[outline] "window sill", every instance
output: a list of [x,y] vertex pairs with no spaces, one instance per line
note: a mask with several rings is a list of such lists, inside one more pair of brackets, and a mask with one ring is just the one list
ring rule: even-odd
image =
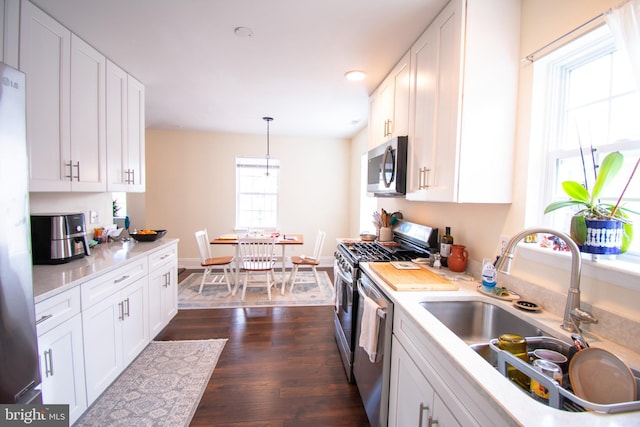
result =
[[[603,259],[593,260],[591,254],[582,254],[582,266],[581,275],[614,284],[624,288],[636,291],[640,291],[640,274],[638,264],[628,260],[612,259]],[[520,255],[529,260],[545,265],[569,271],[571,266],[570,260],[571,256],[571,252],[562,252],[540,247],[539,245],[523,243],[518,243],[518,251]]]

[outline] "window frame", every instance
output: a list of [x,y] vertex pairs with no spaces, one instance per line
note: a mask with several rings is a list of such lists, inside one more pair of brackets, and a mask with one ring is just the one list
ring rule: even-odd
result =
[[[238,156],[235,160],[236,189],[235,193],[236,197],[235,214],[235,228],[238,230],[252,230],[256,229],[265,230],[274,230],[278,228],[279,217],[280,179],[280,163],[279,159],[269,158],[270,159]],[[244,212],[241,207],[243,196],[256,196],[260,197],[271,198],[271,204],[275,208],[266,210],[272,213],[273,221],[265,222],[251,222],[243,224]],[[242,171],[251,169],[260,171],[264,174],[266,179],[267,164],[271,178],[276,180],[274,187],[275,191],[269,192],[267,184],[263,185],[263,191],[250,191],[244,192],[240,190],[244,187],[240,182],[243,178]],[[251,177],[246,174],[245,178]]]

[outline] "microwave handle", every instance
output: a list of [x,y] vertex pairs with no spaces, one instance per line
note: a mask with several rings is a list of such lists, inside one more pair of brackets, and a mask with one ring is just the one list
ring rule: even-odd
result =
[[395,175],[395,162],[391,162],[393,166],[393,168],[390,179],[387,182],[386,176],[385,169],[384,169],[387,162],[388,155],[389,156],[394,156],[393,149],[391,146],[387,146],[387,147],[383,156],[381,167],[382,169],[382,177],[384,184],[386,188],[389,188],[394,179]]

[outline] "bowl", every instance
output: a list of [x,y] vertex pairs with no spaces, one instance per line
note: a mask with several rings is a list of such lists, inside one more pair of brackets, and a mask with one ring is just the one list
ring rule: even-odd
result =
[[139,242],[152,242],[162,238],[167,232],[166,228],[162,230],[152,230],[156,232],[155,234],[140,234],[139,232],[133,233],[129,233],[130,237]]
[[374,234],[362,233],[364,234],[360,234],[360,239],[363,241],[376,241],[374,240],[378,237]]

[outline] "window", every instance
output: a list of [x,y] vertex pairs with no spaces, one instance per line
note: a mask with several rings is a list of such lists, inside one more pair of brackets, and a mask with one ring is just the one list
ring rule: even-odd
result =
[[278,220],[278,200],[280,163],[278,159],[269,159],[267,175],[267,160],[263,158],[236,158],[236,229],[252,229],[277,228]]
[[[542,129],[532,140],[532,144],[541,147],[545,154],[541,158],[546,164],[546,180],[544,184],[543,205],[567,198],[561,187],[562,181],[571,180],[585,183],[592,189],[594,178],[594,162],[597,166],[608,152],[619,151],[625,155],[623,168],[612,184],[607,187],[609,191],[601,196],[601,201],[615,204],[625,185],[640,154],[640,121],[637,114],[640,109],[640,93],[637,89],[630,68],[622,54],[616,50],[615,42],[607,26],[605,25],[571,42],[535,63],[534,92],[541,91],[540,102],[534,102],[534,118],[537,111]],[[541,208],[538,212],[539,221],[560,230],[569,230],[569,221],[572,214],[567,208],[544,216]],[[640,212],[640,178],[636,176],[625,193],[625,207]],[[630,249],[629,254],[640,254],[640,237],[636,236]],[[640,222],[640,217],[634,217],[636,224]],[[532,130],[538,124],[532,123]]]

